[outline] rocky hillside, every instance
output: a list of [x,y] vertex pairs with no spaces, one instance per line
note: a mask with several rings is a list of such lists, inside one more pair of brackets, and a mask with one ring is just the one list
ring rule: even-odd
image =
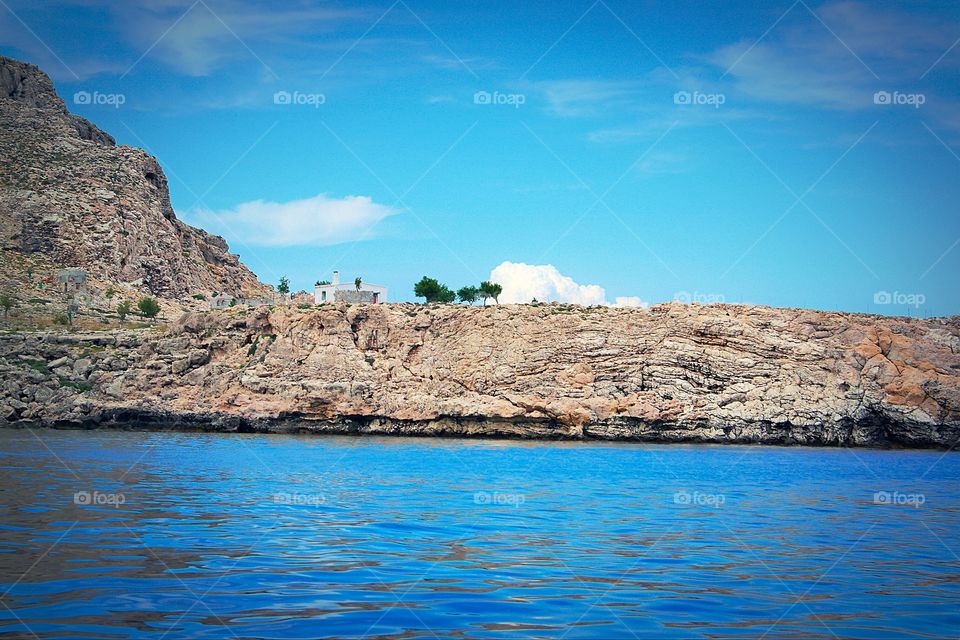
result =
[[[265,288],[228,248],[225,240],[179,221],[171,206],[166,177],[156,159],[139,149],[115,145],[113,138],[84,119],[70,114],[47,76],[35,66],[0,56],[0,246],[8,264],[16,262],[13,257],[35,257],[50,268],[74,266],[86,269],[92,277],[106,283],[131,286],[137,290],[173,300],[213,291],[228,291],[238,296],[262,293]],[[3,274],[9,279],[17,274]]]
[[164,333],[0,334],[0,419],[9,423],[88,427],[104,425],[241,430],[428,434],[870,446],[950,447],[960,439],[960,318],[924,320],[726,305],[697,306],[675,303],[646,310],[555,305],[479,307],[394,305],[333,305],[317,309],[283,307],[186,314]]

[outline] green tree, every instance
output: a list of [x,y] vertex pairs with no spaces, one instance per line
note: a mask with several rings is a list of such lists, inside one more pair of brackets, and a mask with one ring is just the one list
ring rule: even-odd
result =
[[109,299],[114,297],[115,293],[114,287],[110,286],[109,285],[105,292],[105,297]]
[[118,315],[121,326],[131,311],[130,303],[127,301],[122,301],[117,307],[116,311]]
[[435,279],[424,276],[414,287],[414,292],[416,296],[425,298],[425,303],[448,303],[453,302],[456,298],[456,294],[445,285],[441,284]]
[[362,279],[361,277],[357,277],[354,282],[356,290],[359,292],[361,290],[362,284]]
[[137,306],[141,313],[146,318],[153,318],[160,312],[160,305],[153,297],[145,296],[139,300]]
[[0,306],[3,310],[3,314],[4,318],[8,317],[9,311],[13,308],[17,306],[18,302],[17,298],[13,295],[9,293],[2,293],[0,296]]
[[447,287],[444,284],[441,289],[439,297],[437,301],[441,303],[445,303],[447,304],[452,303],[456,300],[456,296],[455,292],[451,290]]
[[287,294],[290,292],[289,283],[289,279],[285,276],[281,276],[277,289],[279,293],[283,294]]
[[471,286],[465,286],[457,291],[457,295],[460,301],[473,305],[480,296],[480,291],[477,287]]
[[493,298],[498,305],[499,303],[498,298],[502,291],[502,286],[496,283],[485,281],[480,284],[479,291],[480,294],[483,299],[485,305],[488,298]]

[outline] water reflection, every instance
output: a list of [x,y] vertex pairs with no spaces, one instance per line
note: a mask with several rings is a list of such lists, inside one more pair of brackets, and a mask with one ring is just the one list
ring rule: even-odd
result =
[[[952,548],[960,519],[960,455],[930,452],[554,443],[1,430],[0,537],[0,633],[44,637],[472,637],[761,637],[952,636],[960,626],[960,563]],[[877,503],[877,491],[925,496],[922,506]]]

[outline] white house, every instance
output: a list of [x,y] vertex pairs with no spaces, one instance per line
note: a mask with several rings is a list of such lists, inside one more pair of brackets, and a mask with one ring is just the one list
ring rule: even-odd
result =
[[371,284],[364,281],[358,290],[354,282],[341,283],[339,272],[334,271],[330,282],[326,284],[318,284],[315,288],[315,304],[323,304],[341,302],[368,304],[379,304],[387,301],[387,287]]

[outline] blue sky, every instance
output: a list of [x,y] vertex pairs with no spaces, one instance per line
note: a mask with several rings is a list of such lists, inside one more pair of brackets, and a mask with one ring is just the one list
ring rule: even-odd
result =
[[165,168],[179,217],[225,236],[236,253],[267,283],[288,274],[295,288],[308,288],[333,270],[390,287],[391,300],[413,300],[412,284],[426,273],[456,287],[493,276],[505,285],[506,300],[550,299],[628,304],[676,299],[737,302],[922,316],[960,313],[960,79],[960,5],[954,2],[670,2],[628,1],[452,3],[420,0],[374,3],[161,0],[139,3],[2,0],[0,44],[4,53],[39,64],[53,77],[70,108],[114,134],[120,143],[147,148]]

